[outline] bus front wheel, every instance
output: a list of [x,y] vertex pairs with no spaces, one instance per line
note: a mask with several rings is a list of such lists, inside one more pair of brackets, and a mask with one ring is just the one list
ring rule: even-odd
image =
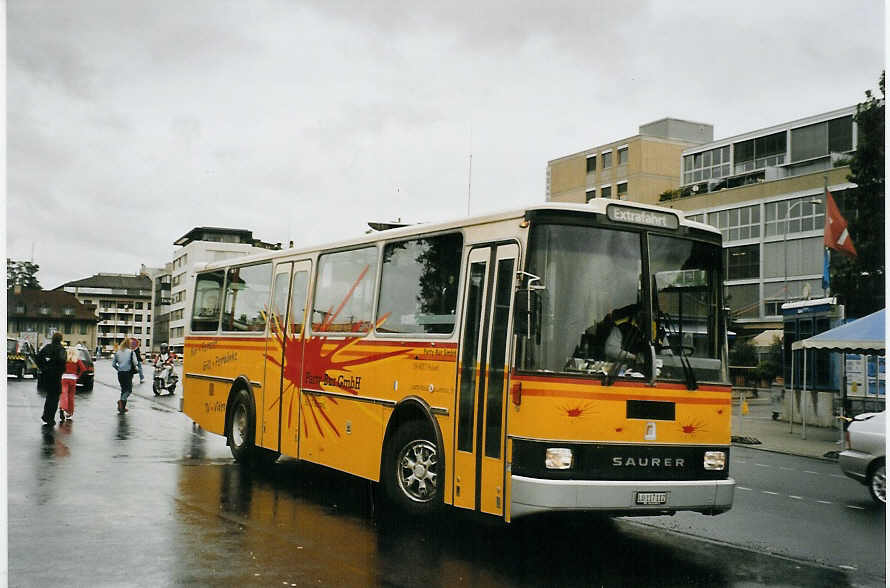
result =
[[438,510],[442,503],[442,484],[438,449],[429,426],[419,421],[410,421],[397,430],[389,446],[383,477],[384,486],[388,498],[399,508],[415,515],[428,515]]

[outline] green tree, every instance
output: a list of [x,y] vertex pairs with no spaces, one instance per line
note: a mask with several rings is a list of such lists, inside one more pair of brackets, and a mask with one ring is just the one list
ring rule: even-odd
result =
[[750,339],[746,339],[738,338],[730,350],[730,365],[738,367],[753,367],[757,365],[757,353],[755,348]]
[[42,289],[36,276],[39,269],[39,265],[28,261],[18,261],[7,258],[7,290],[11,289],[18,284],[23,288],[28,289]]
[[846,307],[847,317],[860,317],[885,307],[885,215],[884,210],[885,168],[884,161],[885,72],[881,73],[879,83],[881,98],[874,97],[869,89],[865,92],[866,100],[858,105],[854,118],[858,127],[858,139],[857,148],[851,159],[848,180],[856,184],[856,188],[849,190],[844,208],[850,236],[857,251],[857,257],[851,257],[831,250],[831,291],[840,296]]

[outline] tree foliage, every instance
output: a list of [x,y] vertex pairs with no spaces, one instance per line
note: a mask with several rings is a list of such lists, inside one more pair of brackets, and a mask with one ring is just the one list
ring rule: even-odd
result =
[[738,338],[730,350],[730,365],[738,367],[753,367],[757,365],[758,361],[756,349],[750,339]]
[[23,288],[28,289],[42,289],[36,276],[39,269],[39,265],[28,261],[18,261],[7,258],[7,290],[11,289],[18,284]]
[[858,127],[858,139],[857,148],[851,159],[848,180],[856,184],[856,188],[848,191],[845,216],[848,223],[848,230],[858,254],[855,259],[834,251],[831,252],[831,291],[840,296],[846,307],[847,317],[860,317],[885,307],[885,219],[884,206],[885,172],[884,157],[885,75],[883,71],[879,80],[880,98],[874,96],[870,90],[865,91],[866,100],[858,105],[854,118]]

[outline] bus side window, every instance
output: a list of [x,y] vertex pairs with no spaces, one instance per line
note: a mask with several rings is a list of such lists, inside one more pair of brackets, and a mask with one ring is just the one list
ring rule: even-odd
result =
[[313,331],[342,334],[351,333],[366,333],[370,330],[373,311],[373,299],[377,265],[377,247],[365,248],[322,255],[319,259],[317,283],[311,319]]
[[377,328],[378,333],[410,333],[451,334],[454,330],[458,280],[461,265],[463,240],[461,234],[449,234],[386,244],[384,248],[380,293],[377,316],[380,323]]
[[221,295],[224,276],[223,269],[197,275],[195,286],[195,293],[193,301],[191,331],[216,331],[218,327]]
[[223,308],[223,323],[222,330],[232,332],[255,331],[264,331],[266,322],[265,318],[270,291],[272,263],[268,262],[260,264],[229,269],[226,276],[226,283],[225,300]]

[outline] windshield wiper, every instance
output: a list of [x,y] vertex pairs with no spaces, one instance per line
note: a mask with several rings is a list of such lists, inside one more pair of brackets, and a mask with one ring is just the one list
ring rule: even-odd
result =
[[688,390],[696,390],[698,386],[694,371],[688,358],[684,352],[682,341],[680,338],[679,331],[674,327],[671,315],[658,309],[657,313],[659,321],[666,326],[667,333],[676,337],[679,354],[680,362],[683,369],[685,381]]

